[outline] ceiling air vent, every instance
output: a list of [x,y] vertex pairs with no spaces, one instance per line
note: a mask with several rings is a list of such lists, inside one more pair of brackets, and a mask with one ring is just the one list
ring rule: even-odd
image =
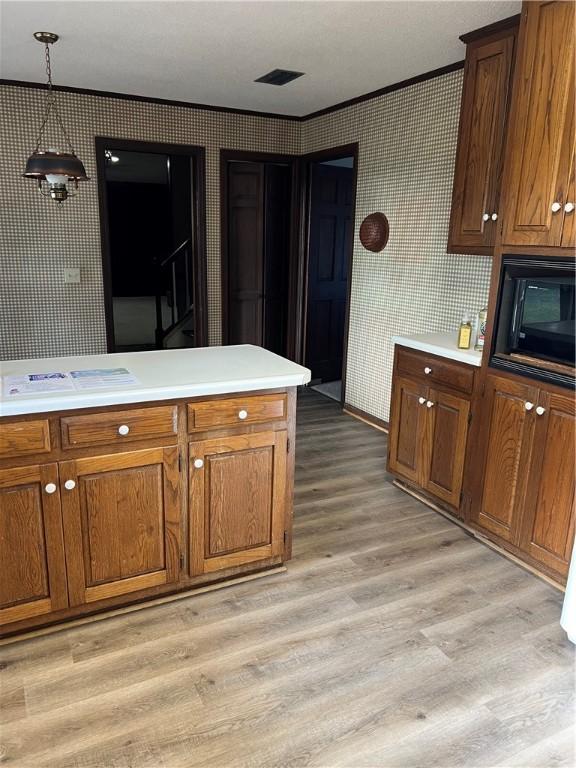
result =
[[275,69],[255,80],[254,82],[260,83],[264,83],[278,86],[282,86],[304,75],[304,73],[300,72],[281,69]]

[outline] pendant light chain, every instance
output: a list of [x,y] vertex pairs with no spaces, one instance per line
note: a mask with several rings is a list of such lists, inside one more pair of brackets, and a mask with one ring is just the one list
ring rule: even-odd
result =
[[35,152],[39,151],[44,131],[48,122],[51,112],[54,111],[61,131],[65,139],[72,154],[76,154],[68,134],[64,126],[56,101],[56,96],[53,89],[49,43],[45,43],[45,52],[46,70],[48,90],[46,102],[46,107],[44,115],[36,141]]

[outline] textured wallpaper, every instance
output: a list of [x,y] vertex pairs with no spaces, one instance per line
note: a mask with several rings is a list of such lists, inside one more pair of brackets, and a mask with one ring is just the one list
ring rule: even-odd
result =
[[[206,152],[208,323],[210,344],[218,344],[221,339],[220,306],[220,252],[219,151],[223,148],[276,152],[298,153],[301,126],[296,122],[60,92],[57,96],[64,123],[92,181],[83,185],[78,196],[61,206],[40,197],[33,181],[20,178],[27,158],[33,148],[44,104],[44,93],[40,90],[0,85],[0,141],[3,149],[0,167],[0,359],[6,359],[106,352],[106,344],[99,217],[94,138],[98,136],[205,146]],[[64,267],[80,267],[81,285],[64,285],[62,273]]]
[[[395,334],[456,329],[463,311],[478,311],[487,301],[491,264],[490,257],[446,255],[446,250],[463,72],[460,70],[303,123],[301,150],[307,152],[359,141],[358,179],[346,393],[348,403],[386,421],[389,417],[393,348],[391,337]],[[364,217],[373,211],[382,211],[389,219],[390,239],[383,253],[373,253],[363,249],[358,238],[359,226]]]
[[[200,145],[206,146],[208,295],[209,337],[212,344],[220,343],[219,148],[228,148],[291,153],[306,152],[359,141],[359,166],[348,359],[347,402],[382,419],[388,420],[393,352],[391,338],[394,333],[455,329],[463,311],[480,309],[487,301],[491,261],[486,257],[446,255],[446,247],[463,71],[457,71],[303,123],[74,94],[58,93],[63,116],[89,175],[95,180],[94,135]],[[96,182],[85,184],[79,196],[60,207],[40,198],[32,182],[18,178],[32,146],[43,101],[42,91],[6,86],[0,87],[0,139],[3,148],[0,174],[0,359],[106,352],[97,192]],[[368,213],[378,210],[385,212],[390,222],[390,240],[384,252],[375,255],[362,248],[357,237],[359,223]],[[67,266],[81,267],[82,284],[63,285],[62,269]]]

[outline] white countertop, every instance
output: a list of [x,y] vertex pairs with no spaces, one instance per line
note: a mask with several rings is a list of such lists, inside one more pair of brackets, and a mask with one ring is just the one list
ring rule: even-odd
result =
[[240,345],[177,350],[171,350],[20,360],[0,362],[0,376],[6,376],[99,368],[127,368],[141,383],[120,389],[114,388],[65,392],[23,394],[4,397],[0,387],[0,416],[7,416],[110,405],[221,394],[296,386],[310,382],[310,370],[259,347],[248,345]]
[[482,352],[476,351],[472,348],[468,350],[459,349],[457,346],[457,332],[440,332],[438,333],[427,333],[412,335],[397,335],[393,336],[393,343],[414,349],[466,363],[477,367],[481,367]]

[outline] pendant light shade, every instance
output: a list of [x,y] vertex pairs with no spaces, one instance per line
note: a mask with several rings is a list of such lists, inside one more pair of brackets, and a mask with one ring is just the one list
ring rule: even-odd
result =
[[[27,161],[23,177],[35,179],[42,194],[60,203],[67,199],[70,195],[70,182],[77,191],[79,182],[89,180],[82,162],[77,156],[62,121],[57,105],[51,77],[51,66],[49,45],[53,44],[59,39],[57,34],[46,32],[36,32],[33,37],[45,45],[46,70],[48,81],[48,91],[46,107],[43,119],[37,139],[35,148]],[[42,149],[41,144],[44,131],[49,119],[53,113],[68,148],[66,152],[54,148]]]

